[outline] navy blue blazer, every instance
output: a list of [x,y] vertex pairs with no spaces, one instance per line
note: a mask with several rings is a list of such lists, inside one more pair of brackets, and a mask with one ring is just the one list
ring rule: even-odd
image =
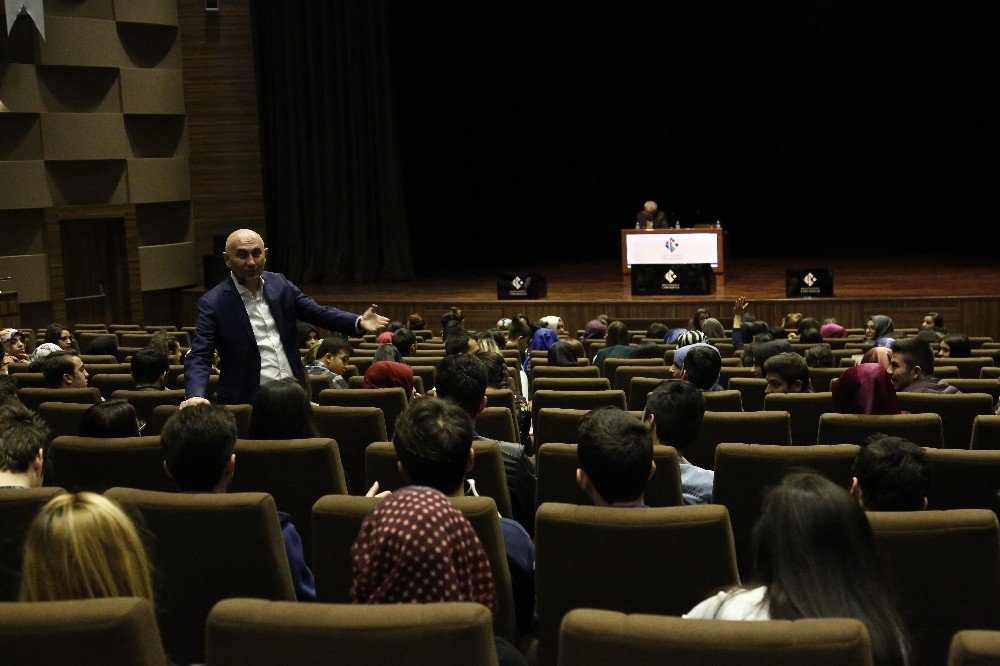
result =
[[[216,401],[222,404],[250,404],[260,385],[260,356],[247,311],[230,275],[225,280],[201,297],[197,305],[196,331],[191,349],[185,357],[185,381],[186,397],[205,397],[215,350],[220,356],[220,375]],[[297,343],[296,321],[301,320],[322,328],[356,337],[358,315],[320,305],[304,294],[281,273],[263,272],[264,293],[281,340],[286,356],[296,378],[304,384],[305,377]]]

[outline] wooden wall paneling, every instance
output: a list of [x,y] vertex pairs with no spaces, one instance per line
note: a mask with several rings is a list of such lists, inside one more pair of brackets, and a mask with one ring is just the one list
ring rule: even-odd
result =
[[52,205],[53,200],[47,182],[45,163],[39,159],[28,161],[0,161],[0,181],[3,185],[0,189],[0,209],[26,209],[45,208]]
[[36,67],[32,64],[25,64],[13,62],[0,63],[0,112],[7,113],[39,113],[48,110],[43,101],[38,80]]
[[122,107],[122,111],[127,114],[172,114],[184,116],[184,96],[182,71],[175,69],[154,69],[122,68],[120,72]]
[[28,113],[0,113],[0,160],[23,161],[41,160],[43,156],[41,127],[38,114]]
[[178,26],[178,15],[177,0],[144,0],[140,3],[133,0],[114,0],[115,19],[120,22],[138,23],[142,24],[146,23],[159,25]]
[[125,160],[54,161],[45,163],[45,172],[48,179],[52,205],[63,206],[98,204],[125,204],[128,200],[128,193]]
[[40,117],[41,129],[44,145],[44,159],[51,161],[102,160],[121,160],[126,158],[129,152],[123,117],[119,114],[101,113],[42,113]]
[[190,174],[187,158],[162,158],[128,159],[129,200],[134,203],[143,203],[190,200]]
[[190,152],[191,195],[196,255],[212,253],[212,236],[226,235],[239,226],[264,231],[264,216],[252,31],[249,3],[225,3],[218,14],[206,15],[203,3],[184,0],[178,7],[184,69],[184,91]]
[[45,65],[108,67],[115,68],[129,63],[118,36],[114,20],[106,20],[46,15],[46,40],[37,39],[34,43],[34,63]]
[[119,69],[109,67],[58,66],[41,65],[36,68],[40,96],[44,107],[43,112],[56,112],[118,114],[122,113],[121,88],[119,82]]

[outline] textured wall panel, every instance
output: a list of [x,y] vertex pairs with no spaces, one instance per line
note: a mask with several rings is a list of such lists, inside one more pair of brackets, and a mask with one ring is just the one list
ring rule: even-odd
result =
[[197,282],[198,277],[193,243],[178,243],[166,245],[139,246],[140,278],[143,291],[150,291],[191,286]]
[[118,114],[99,114],[49,113],[40,115],[45,160],[113,160],[126,158],[130,153],[122,115]]
[[20,303],[44,302],[50,300],[50,287],[48,271],[47,254],[32,254],[0,257],[0,274],[4,277],[10,276],[12,279],[3,283],[0,287],[3,291],[17,291]]
[[44,162],[37,160],[33,161],[0,161],[0,209],[19,209],[42,208],[52,206],[52,200],[46,180],[46,172]]
[[182,74],[180,70],[123,68],[120,72],[122,96],[122,111],[127,114],[176,114],[183,115],[185,112]]
[[115,19],[120,22],[174,26],[178,26],[178,13],[176,0],[144,0],[140,2],[135,0],[114,0]]
[[30,64],[8,63],[0,63],[0,112],[31,113],[39,113],[47,110],[42,98],[36,74],[36,67]]
[[162,159],[153,158],[149,159],[128,159],[129,195],[131,203],[145,203],[189,200],[190,196],[190,173],[187,158],[168,158]]
[[123,50],[114,21],[53,16],[46,16],[46,40],[37,40],[36,45],[36,63],[46,65],[113,67],[127,65],[128,60]]

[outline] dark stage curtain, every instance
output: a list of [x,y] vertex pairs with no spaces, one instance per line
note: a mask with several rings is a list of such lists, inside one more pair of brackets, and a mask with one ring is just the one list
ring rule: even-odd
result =
[[365,282],[407,279],[413,276],[411,249],[393,118],[384,0],[253,0],[252,6],[267,232],[272,264],[300,283]]

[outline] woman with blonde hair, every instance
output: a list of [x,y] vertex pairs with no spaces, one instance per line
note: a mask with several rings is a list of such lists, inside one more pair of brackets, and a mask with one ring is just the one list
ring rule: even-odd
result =
[[153,599],[150,565],[142,542],[134,523],[117,504],[95,493],[82,492],[56,496],[42,508],[29,529],[24,548],[22,574],[19,597],[21,601],[48,601],[126,596]]

